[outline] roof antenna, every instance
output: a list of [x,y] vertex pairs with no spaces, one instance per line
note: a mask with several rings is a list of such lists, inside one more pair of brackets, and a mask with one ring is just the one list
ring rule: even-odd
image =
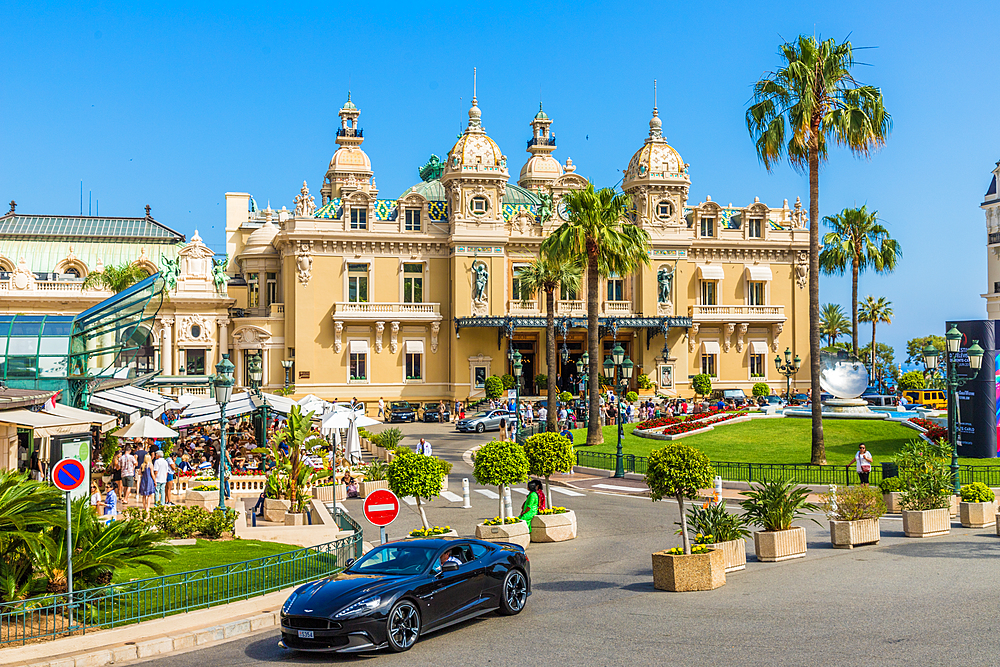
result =
[[655,116],[657,113],[657,81],[654,77],[654,107],[653,111]]
[[474,67],[474,83],[473,100],[474,106],[477,100],[477,69],[478,68]]

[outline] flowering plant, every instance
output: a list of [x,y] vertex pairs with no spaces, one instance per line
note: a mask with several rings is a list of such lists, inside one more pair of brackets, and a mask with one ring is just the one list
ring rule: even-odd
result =
[[[501,522],[499,516],[492,518],[483,522],[483,525],[493,526],[496,525],[501,525]],[[506,517],[502,524],[512,524],[517,522],[522,521],[519,517]]]
[[422,528],[413,530],[409,534],[410,537],[427,537],[444,534],[450,532],[452,529],[448,526],[440,527],[442,526],[433,526],[435,527],[424,529]]
[[538,511],[538,515],[549,515],[566,513],[570,510],[564,507],[550,507],[552,508],[545,509]]
[[707,425],[698,421],[685,421],[666,428],[663,432],[664,435],[677,435],[707,428]]
[[937,424],[929,420],[915,417],[916,418],[910,418],[908,421],[919,428],[925,432],[933,428],[937,427]]
[[[705,544],[698,544],[691,547],[691,555],[708,553],[712,550]],[[683,547],[676,547],[667,551],[668,554],[673,555],[683,555],[684,553]]]
[[678,417],[660,417],[642,422],[637,425],[635,429],[642,430],[672,425],[681,421]]

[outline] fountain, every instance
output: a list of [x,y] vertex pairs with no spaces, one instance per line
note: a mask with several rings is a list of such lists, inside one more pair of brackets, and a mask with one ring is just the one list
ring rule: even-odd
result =
[[[860,397],[867,387],[870,379],[865,365],[841,349],[836,353],[820,352],[821,370],[820,382],[822,390],[834,396],[822,402],[822,418],[841,419],[885,419],[889,416],[886,412],[872,411],[866,401]],[[785,409],[784,416],[805,417],[812,415],[810,409]]]

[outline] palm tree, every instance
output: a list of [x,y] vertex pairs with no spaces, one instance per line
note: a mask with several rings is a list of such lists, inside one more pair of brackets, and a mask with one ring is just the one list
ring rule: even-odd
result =
[[634,272],[639,266],[650,263],[648,255],[649,233],[625,219],[626,212],[632,207],[629,194],[615,192],[611,187],[595,190],[591,182],[586,188],[567,192],[562,198],[569,215],[569,220],[556,229],[542,244],[542,251],[564,261],[580,258],[586,261],[588,323],[587,327],[589,364],[588,372],[589,410],[587,445],[602,444],[599,378],[601,374],[603,359],[599,335],[599,303],[600,277],[613,274],[624,276]]
[[0,470],[0,553],[4,554],[0,562],[0,602],[24,599],[44,591],[45,582],[34,576],[34,552],[46,548],[49,542],[46,532],[54,525],[66,526],[63,494],[47,484],[29,479],[27,474],[12,470]]
[[876,338],[876,327],[878,323],[891,324],[893,313],[891,302],[884,297],[875,298],[869,294],[864,300],[860,306],[860,310],[858,316],[859,322],[870,322],[872,325],[872,338],[871,367],[873,374],[875,369],[877,347],[875,342]]
[[887,229],[879,223],[877,211],[869,211],[864,204],[861,208],[846,208],[839,214],[825,217],[824,222],[833,230],[825,235],[819,261],[823,273],[842,275],[850,264],[852,279],[852,319],[853,333],[852,337],[853,355],[858,356],[858,279],[860,273],[871,267],[879,274],[891,273],[896,267],[897,261],[901,256],[901,245],[889,236]]
[[821,334],[827,338],[829,347],[835,346],[840,336],[851,333],[852,329],[841,306],[837,304],[828,303],[823,305],[820,318],[821,322]]
[[115,293],[119,293],[136,283],[149,277],[149,273],[138,264],[132,263],[119,266],[108,266],[102,271],[91,272],[87,275],[82,284],[82,289],[103,289]]
[[579,260],[563,261],[543,252],[540,257],[518,271],[523,306],[527,304],[533,295],[544,293],[546,300],[546,365],[548,370],[547,379],[547,404],[546,431],[555,432],[557,419],[556,400],[558,392],[556,380],[555,304],[554,291],[561,287],[577,292],[580,286],[582,270]]
[[[769,172],[786,153],[790,164],[797,169],[809,169],[809,324],[810,376],[813,397],[820,395],[819,238],[819,166],[827,158],[827,136],[856,155],[868,156],[872,150],[883,145],[891,127],[891,118],[884,108],[884,101],[880,89],[858,83],[850,72],[855,64],[852,44],[848,41],[838,44],[832,39],[821,42],[814,36],[800,35],[797,41],[781,44],[782,67],[766,75],[754,85],[754,99],[746,114],[747,128],[755,142],[757,155]],[[820,464],[826,463],[820,400],[812,400],[812,440],[811,463]]]

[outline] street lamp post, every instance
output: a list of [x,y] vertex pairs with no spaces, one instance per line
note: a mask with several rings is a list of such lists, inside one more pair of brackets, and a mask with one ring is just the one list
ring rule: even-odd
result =
[[523,370],[522,357],[520,351],[515,351],[512,357],[513,363],[513,372],[515,380],[515,404],[514,427],[514,442],[518,441],[520,425],[520,404],[519,400],[520,394],[520,383]]
[[622,397],[626,391],[634,369],[634,363],[627,357],[621,345],[616,343],[612,351],[612,357],[606,357],[603,366],[605,377],[613,382],[618,391],[616,395],[617,407],[617,420],[618,424],[617,437],[615,478],[625,478],[622,443],[624,432],[623,418],[624,414]]
[[222,359],[215,367],[216,373],[212,381],[215,401],[220,406],[220,420],[221,430],[219,473],[219,508],[225,510],[226,437],[226,421],[225,408],[231,397],[234,382],[233,377],[235,367],[229,359],[228,354],[224,354]]
[[290,371],[294,363],[292,359],[284,359],[280,361],[284,371],[284,388],[287,392],[290,382]]
[[268,407],[267,403],[263,400],[262,389],[263,366],[262,365],[262,355],[255,355],[250,358],[248,373],[250,388],[261,402],[260,413],[257,419],[255,438],[258,447],[266,446]]
[[786,377],[786,400],[790,402],[790,382],[791,376],[795,374],[799,371],[802,362],[801,358],[797,355],[792,360],[790,348],[786,348],[784,354],[785,360],[783,364],[780,356],[775,356],[775,365],[778,373]]
[[[954,357],[959,352],[962,335],[954,324],[946,334],[946,369],[945,380],[948,391],[948,429],[951,448],[951,468],[953,479],[953,494],[960,495],[959,468],[957,450],[957,422],[959,418],[958,389],[978,376],[984,354],[983,349],[975,339],[967,349],[970,370],[974,371],[970,377],[963,376],[958,373],[957,361]],[[930,343],[923,351],[923,357],[926,373],[937,368],[939,353]]]

